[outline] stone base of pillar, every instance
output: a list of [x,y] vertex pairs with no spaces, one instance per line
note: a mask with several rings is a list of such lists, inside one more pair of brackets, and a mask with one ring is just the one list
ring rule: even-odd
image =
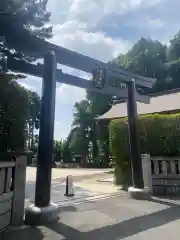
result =
[[57,205],[53,203],[52,202],[49,206],[41,208],[39,207],[37,207],[33,204],[29,205],[25,210],[25,224],[30,225],[35,225],[37,226],[53,222],[58,220],[59,218],[59,209]]
[[151,192],[148,188],[140,189],[132,187],[129,187],[128,190],[128,194],[129,198],[133,199],[142,200],[148,200],[150,199],[152,194],[151,193]]

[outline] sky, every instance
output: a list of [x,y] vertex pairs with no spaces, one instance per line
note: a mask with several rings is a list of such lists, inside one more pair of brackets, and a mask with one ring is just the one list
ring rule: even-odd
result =
[[[50,41],[58,45],[102,61],[107,61],[112,59],[121,53],[127,52],[137,40],[143,37],[155,39],[159,40],[164,43],[168,43],[168,40],[174,36],[180,29],[180,18],[179,14],[180,4],[180,0],[48,0],[48,9],[51,13],[51,23],[53,26],[53,37]],[[54,137],[56,140],[65,139],[70,131],[74,109],[74,103],[85,98],[86,92],[82,89],[57,83],[56,92],[56,101],[55,122]],[[29,89],[38,92],[41,96],[41,89],[42,79],[29,76],[19,81],[24,86]],[[88,74],[62,66],[63,71],[78,76],[85,78],[89,78]]]

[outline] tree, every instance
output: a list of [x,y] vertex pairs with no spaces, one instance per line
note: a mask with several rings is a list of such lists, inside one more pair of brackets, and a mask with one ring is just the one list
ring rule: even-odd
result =
[[[100,141],[100,135],[97,134],[96,128],[96,124],[94,118],[104,113],[108,110],[110,109],[112,102],[112,96],[110,96],[89,92],[87,92],[87,95],[86,100],[84,100],[80,102],[75,104],[74,108],[75,108],[73,119],[72,129],[68,138],[69,139],[69,148],[72,154],[77,154],[82,155],[82,161],[84,165],[87,161],[87,159],[91,154],[91,158],[95,159],[99,157],[100,152],[100,148],[104,148],[100,145],[104,145],[104,141]],[[102,130],[104,131],[103,127]]]
[[167,73],[167,80],[168,88],[170,89],[179,88],[180,86],[179,75],[180,77],[180,30],[172,39],[171,41],[170,39],[170,44],[167,51],[167,62],[165,65],[165,69]]
[[0,141],[0,152],[5,152],[9,151],[22,150],[24,149],[25,141],[26,136],[24,131],[27,117],[28,101],[28,92],[14,80],[12,80],[12,77],[13,76],[1,73],[0,76],[0,136],[1,134]]
[[[73,134],[71,140],[71,147],[77,154],[77,145],[78,147],[78,151],[81,153],[82,157],[82,164],[85,164],[86,162],[87,157],[88,153],[88,145],[89,143],[88,139],[89,133],[89,129],[91,122],[92,119],[90,109],[90,103],[86,100],[84,100],[78,103],[75,103],[75,111],[73,117],[73,122],[72,126],[75,127],[75,131],[73,131]],[[75,143],[76,147],[74,149],[74,145]],[[76,152],[75,150],[76,148]]]
[[75,111],[73,115],[73,119],[72,128],[69,135],[67,139],[66,146],[70,151],[71,152],[71,156],[74,154],[80,154],[82,157],[82,164],[85,164],[86,162],[87,157],[88,153],[89,135],[89,130],[90,124],[92,119],[90,109],[90,105],[88,101],[87,100],[83,100],[83,101],[75,103]]
[[117,64],[130,71],[146,77],[153,77],[157,79],[156,83],[152,89],[143,89],[144,94],[145,93],[152,93],[162,91],[166,89],[166,73],[164,69],[164,64],[166,61],[166,53],[167,47],[159,42],[160,41],[154,41],[150,39],[141,38],[126,54],[122,55],[122,54],[117,58],[113,61]]
[[[22,41],[24,41],[21,35],[25,32],[23,30],[29,33],[29,37],[33,35],[43,38],[52,37],[52,27],[45,27],[44,24],[49,22],[50,18],[50,13],[46,11],[47,0],[22,0],[18,1],[14,0],[2,0],[0,7],[0,26],[1,24],[0,35],[1,39],[0,40],[0,59],[6,60],[6,58],[14,58],[22,60],[30,61],[34,61],[36,59],[30,55],[25,55],[21,50]],[[26,41],[27,49],[29,43],[26,37]]]
[[[100,156],[103,151],[105,150],[104,147],[105,146],[104,142],[106,142],[106,139],[102,137],[106,131],[106,128],[102,126],[98,125],[97,127],[95,118],[103,114],[108,111],[111,107],[113,102],[113,97],[110,95],[105,95],[94,92],[88,92],[87,90],[87,95],[86,97],[88,100],[90,104],[91,114],[90,133],[89,140],[92,144],[92,162],[95,158],[97,160],[101,158]],[[100,128],[99,130],[96,128]]]
[[180,30],[172,39],[171,41],[170,39],[170,44],[168,48],[167,55],[167,60],[170,61],[175,61],[179,59],[180,57]]
[[[45,23],[48,23],[50,19],[51,14],[46,9],[47,4],[48,0],[19,0],[21,1],[13,0],[2,0],[0,6],[1,20],[7,21],[8,23],[12,24],[12,26],[16,25],[19,28],[24,28],[35,35],[44,38],[51,37],[52,35],[52,27],[48,26],[45,26]],[[13,22],[14,19],[16,19],[16,22]],[[6,26],[1,26],[4,27]],[[10,33],[13,34],[15,33]]]
[[60,140],[60,141],[55,140],[54,143],[54,152],[55,156],[54,161],[59,162],[63,159],[63,155],[64,145],[64,141]]
[[[34,134],[33,139],[33,143],[30,149],[31,150],[33,155],[37,155],[38,153],[39,138],[39,135],[38,134]],[[29,143],[29,138],[28,140],[28,145]]]
[[93,115],[93,117],[97,117],[103,114],[109,110],[111,108],[112,104],[112,96],[110,95],[105,95],[100,93],[92,92],[87,91],[87,93],[86,98],[89,103],[90,107],[90,110]]
[[[34,135],[34,128],[39,129],[40,102],[40,98],[37,93],[29,91],[17,83],[16,78],[24,77],[25,76],[9,74],[1,73],[0,76],[0,102],[1,124],[1,140],[8,143],[4,145],[4,148],[5,149],[12,150],[18,148],[24,149],[25,145],[25,141],[28,137],[28,148],[34,151],[37,147],[38,140],[37,139],[37,135],[38,134]],[[16,138],[16,134],[20,134],[17,140]],[[25,132],[28,126],[28,134]],[[18,124],[23,124],[19,127]],[[13,139],[9,140],[11,136]],[[15,141],[17,144],[11,142]],[[11,131],[12,135],[9,135]]]
[[[2,0],[0,6],[0,26],[1,24],[0,33],[0,71],[7,71],[6,66],[6,60],[9,59],[14,58],[31,62],[36,59],[30,55],[32,54],[26,54],[20,50],[21,48],[22,41],[25,41],[22,35],[25,32],[29,33],[28,37],[34,35],[40,38],[48,38],[52,36],[52,27],[46,26],[45,27],[45,23],[48,23],[50,18],[50,13],[46,11],[47,0]],[[34,128],[38,128],[39,116],[40,98],[36,93],[29,91],[30,92],[25,91],[27,95],[27,100],[28,102],[26,112],[26,122],[28,126],[29,144],[29,148],[34,148],[33,143],[35,139],[34,132]],[[16,90],[20,90],[22,88],[12,80],[17,78],[15,75],[7,75],[6,78],[4,74],[4,79],[7,80],[7,84],[3,81],[4,86],[8,92],[15,84]],[[7,99],[1,102],[2,104],[1,108],[9,104]],[[16,91],[16,95],[16,99],[20,99],[19,91]],[[26,41],[27,49],[29,43],[26,37]],[[16,107],[13,102],[11,106]],[[25,123],[22,127],[25,128]],[[19,102],[19,107],[21,104]],[[6,119],[8,123],[9,120]],[[2,123],[5,125],[5,122]]]
[[[83,131],[85,130],[81,128],[83,127],[79,127],[72,129],[71,138],[71,139],[69,143],[69,148],[72,154],[72,156],[77,154],[80,155],[82,154],[83,147],[85,146],[85,147],[87,151],[87,147],[86,144],[88,144],[89,143],[84,144],[84,138]],[[85,141],[87,141],[86,138]],[[87,155],[87,152],[86,153]]]
[[39,129],[40,113],[40,109],[41,101],[40,97],[36,92],[28,91],[28,117],[27,121],[28,131],[28,148],[31,149],[33,148],[34,136],[34,130],[37,129],[35,130]]
[[71,162],[72,160],[72,156],[69,146],[69,135],[67,139],[67,141],[66,139],[63,143],[63,149],[62,154],[64,163],[65,162]]

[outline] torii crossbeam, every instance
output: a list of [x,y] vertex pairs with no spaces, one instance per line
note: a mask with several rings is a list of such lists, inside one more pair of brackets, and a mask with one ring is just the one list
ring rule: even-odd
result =
[[[46,41],[29,33],[29,31],[23,28],[18,28],[16,22],[16,16],[11,16],[11,18],[7,15],[0,15],[0,26],[1,24],[0,32],[0,36],[6,36],[6,40],[8,44],[17,50],[26,54],[40,58],[44,58],[44,56],[47,52],[54,51],[56,55],[56,59],[57,63],[77,69],[88,73],[92,73],[100,66],[106,69],[109,76],[117,77],[118,78],[126,83],[131,82],[132,77],[134,80],[136,85],[143,87],[151,88],[156,80],[153,78],[149,78],[138,75],[127,71],[120,67],[115,66],[112,64],[99,61],[62,47]],[[12,39],[12,31],[14,34]],[[12,21],[14,23],[12,26]]]

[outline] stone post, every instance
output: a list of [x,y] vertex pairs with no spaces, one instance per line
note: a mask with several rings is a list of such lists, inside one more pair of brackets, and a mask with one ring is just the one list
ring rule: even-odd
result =
[[12,213],[11,224],[14,225],[22,225],[24,221],[24,207],[25,197],[26,179],[26,173],[27,157],[25,156],[17,156],[15,162],[14,181],[13,199],[12,206]]
[[144,187],[148,189],[149,189],[149,190],[151,194],[153,193],[152,182],[152,178],[151,165],[151,161],[150,154],[141,154],[141,158],[142,164],[143,173]]

